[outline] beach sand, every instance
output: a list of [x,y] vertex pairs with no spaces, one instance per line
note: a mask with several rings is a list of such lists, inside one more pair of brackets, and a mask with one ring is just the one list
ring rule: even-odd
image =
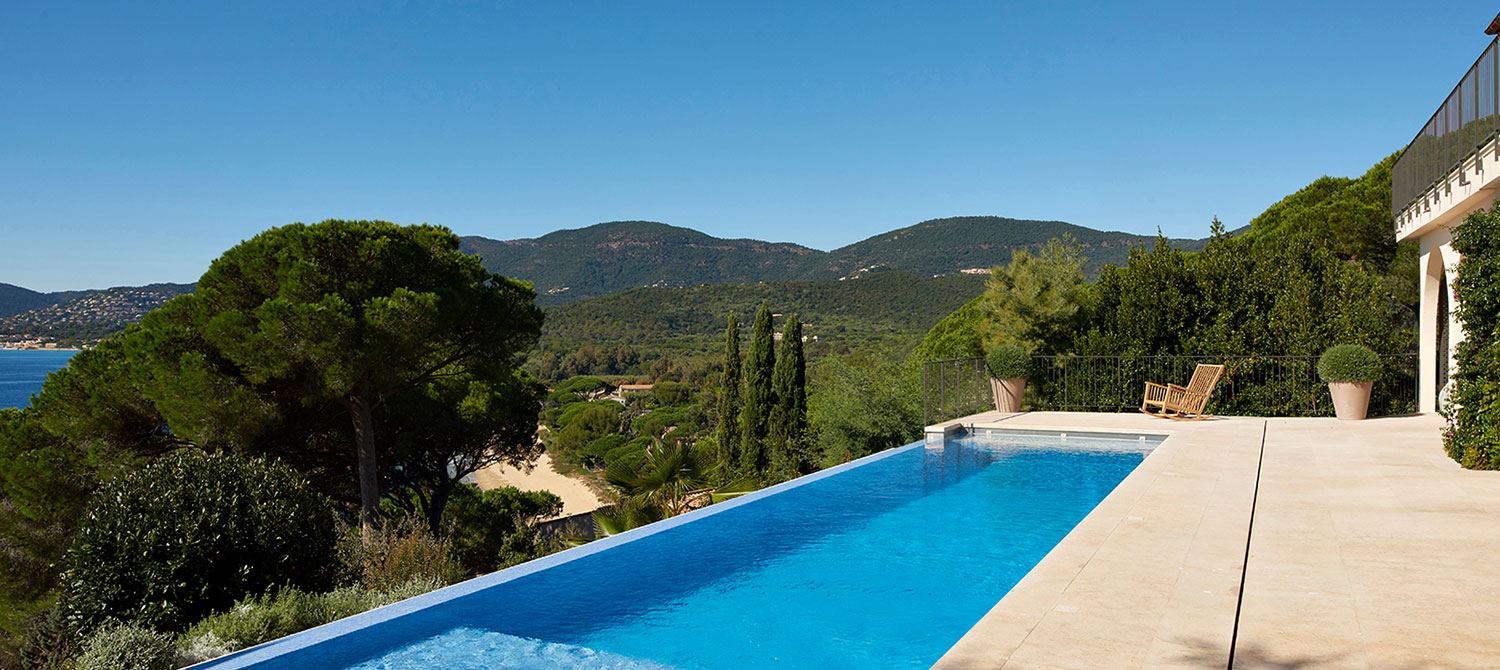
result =
[[564,503],[561,517],[590,512],[605,504],[585,482],[558,473],[554,468],[549,454],[542,453],[529,473],[504,465],[492,465],[475,473],[477,482],[481,489],[489,489],[504,486],[511,486],[526,491],[549,491],[560,497]]

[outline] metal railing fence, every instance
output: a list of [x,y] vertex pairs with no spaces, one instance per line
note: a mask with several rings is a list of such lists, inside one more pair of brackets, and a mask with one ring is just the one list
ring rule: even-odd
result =
[[925,425],[930,425],[994,408],[994,400],[984,359],[975,357],[950,359],[926,362],[922,369],[923,408]]
[[1498,37],[1483,52],[1392,166],[1392,215],[1395,219],[1409,205],[1427,194],[1430,188],[1500,131],[1500,89],[1497,47],[1500,42]]
[[[1227,366],[1205,410],[1211,414],[1253,416],[1333,416],[1333,409],[1327,387],[1316,374],[1316,356],[1246,356],[1032,356],[1033,371],[1028,379],[1024,410],[1115,412],[1135,411],[1140,407],[1145,381],[1186,385],[1196,364],[1221,363]],[[924,420],[929,425],[993,409],[993,397],[982,358],[966,358],[927,362],[923,367]],[[1371,416],[1402,414],[1416,411],[1417,354],[1380,355],[1383,370],[1373,389],[1369,412]]]

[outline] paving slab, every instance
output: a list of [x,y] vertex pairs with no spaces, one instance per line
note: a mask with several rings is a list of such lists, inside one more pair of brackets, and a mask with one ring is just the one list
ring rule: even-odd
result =
[[988,412],[949,423],[963,426],[1078,431],[1154,432],[1170,436],[934,666],[935,670],[1078,668],[1500,668],[1500,522],[1500,473],[1464,471],[1442,453],[1440,417],[1424,415],[1345,422],[1334,419],[1219,418],[1189,423],[1125,414]]
[[1500,587],[1500,473],[1463,470],[1441,452],[1441,418],[1432,415],[1345,422],[1332,419],[1269,419],[1254,532],[1251,538],[1235,668],[1500,668],[1500,629],[1495,618]]
[[1227,665],[1263,425],[1261,419],[1221,418],[1199,422],[1175,422],[1136,414],[1032,413],[1009,415],[990,413],[960,420],[964,426],[1079,431],[1093,430],[1168,434],[1167,438],[1045,558],[934,666],[935,670],[982,668],[1191,668]]

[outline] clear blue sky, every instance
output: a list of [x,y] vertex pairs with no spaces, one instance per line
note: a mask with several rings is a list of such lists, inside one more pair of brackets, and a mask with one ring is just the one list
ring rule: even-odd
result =
[[195,279],[221,251],[273,225],[330,218],[370,218],[445,225],[458,232],[509,240],[624,218],[661,221],[727,237],[754,237],[830,249],[929,218],[979,214],[1061,220],[1096,228],[1200,238],[1215,215],[1234,228],[1319,175],[1355,176],[1411,138],[1483,48],[1494,3],[1318,2],[849,2],[195,3],[4,3],[0,21],[0,281],[46,291]]

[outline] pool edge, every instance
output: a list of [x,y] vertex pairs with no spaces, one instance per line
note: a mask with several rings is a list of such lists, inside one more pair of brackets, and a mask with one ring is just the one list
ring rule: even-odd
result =
[[307,648],[345,634],[360,630],[530,575],[536,572],[584,558],[613,547],[631,542],[736,508],[742,505],[915,449],[928,446],[924,440],[878,452],[712,505],[610,536],[394,603],[188,666],[183,670],[243,670],[286,654]]

